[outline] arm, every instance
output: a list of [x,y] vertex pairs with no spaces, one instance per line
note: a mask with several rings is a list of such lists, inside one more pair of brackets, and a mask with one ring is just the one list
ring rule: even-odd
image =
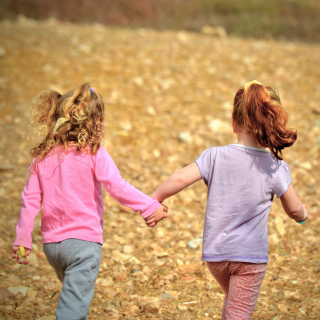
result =
[[[190,185],[202,178],[200,171],[196,163],[195,162],[178,171],[172,175],[163,183],[162,183],[152,195],[151,197],[158,200],[160,203],[169,197],[179,192]],[[157,212],[144,219],[148,227],[153,227],[156,225],[158,221],[163,220],[158,218]],[[162,215],[166,218],[165,214]]]
[[20,214],[18,222],[16,228],[16,238],[13,244],[12,249],[12,258],[17,260],[18,263],[23,264],[28,264],[28,261],[21,261],[16,253],[21,246],[25,247],[25,253],[24,257],[26,257],[31,253],[32,243],[32,235],[34,223],[34,220],[41,208],[42,204],[42,192],[37,170],[33,170],[33,163],[29,170],[29,177],[25,187],[22,194],[22,202]]
[[288,216],[292,219],[296,220],[297,221],[303,221],[307,219],[308,218],[308,214],[304,204],[303,205],[297,196],[291,183],[289,187],[287,190],[280,198],[283,208]]
[[130,208],[135,212],[140,210],[140,213],[143,218],[146,218],[154,213],[161,206],[159,202],[151,198],[133,186],[122,178],[120,173],[116,165],[106,149],[101,147],[98,151],[96,158],[95,170],[95,174],[98,181],[102,183],[111,196],[115,199],[121,204]]
[[163,183],[158,187],[151,197],[158,200],[160,202],[177,193],[202,178],[200,171],[196,163],[195,162],[178,171],[172,175]]

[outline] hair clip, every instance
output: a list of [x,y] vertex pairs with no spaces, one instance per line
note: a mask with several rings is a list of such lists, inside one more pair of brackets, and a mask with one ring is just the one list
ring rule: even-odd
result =
[[261,85],[261,83],[256,80],[255,80],[248,82],[244,87],[244,91],[247,91],[249,87],[253,84],[256,84]]
[[94,92],[94,90],[90,85],[90,92]]

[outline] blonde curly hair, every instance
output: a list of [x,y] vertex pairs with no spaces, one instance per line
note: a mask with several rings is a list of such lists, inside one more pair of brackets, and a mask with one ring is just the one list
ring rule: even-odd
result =
[[101,96],[93,91],[91,92],[89,83],[86,83],[62,95],[56,91],[50,90],[42,92],[32,100],[32,113],[33,119],[32,124],[34,131],[44,136],[44,139],[30,151],[31,155],[35,158],[34,164],[34,168],[39,161],[46,157],[55,146],[64,146],[67,154],[69,145],[76,146],[78,151],[82,151],[87,153],[89,148],[92,154],[96,154],[101,144],[105,111],[103,101]]

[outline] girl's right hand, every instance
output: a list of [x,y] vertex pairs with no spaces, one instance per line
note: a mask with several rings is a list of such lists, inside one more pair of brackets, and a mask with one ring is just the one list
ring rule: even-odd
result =
[[[21,260],[17,254],[17,250],[18,251],[20,250],[20,246],[14,246],[16,245],[12,246],[12,252],[13,250],[12,257],[14,259],[16,259],[19,264],[22,264],[27,265],[28,263],[28,261],[26,260]],[[31,253],[31,249],[25,248],[25,252],[24,256],[25,258]]]
[[303,204],[302,203],[302,208],[304,216],[303,220],[299,221],[299,222],[304,221],[307,219],[308,219],[308,213],[305,205]]

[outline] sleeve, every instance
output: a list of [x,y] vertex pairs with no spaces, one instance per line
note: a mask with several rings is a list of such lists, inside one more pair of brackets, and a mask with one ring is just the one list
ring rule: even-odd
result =
[[16,238],[13,245],[20,245],[25,247],[32,250],[32,235],[34,224],[34,220],[41,208],[42,204],[42,191],[38,174],[37,168],[33,171],[34,161],[29,168],[29,177],[22,194],[22,202],[21,207],[20,214],[16,228]]
[[282,161],[281,165],[277,173],[273,188],[273,194],[276,194],[277,198],[280,198],[288,189],[292,181],[292,177],[291,177],[289,165],[286,162]]
[[97,153],[96,157],[95,174],[98,181],[102,183],[109,194],[121,204],[125,206],[130,207],[135,212],[140,210],[140,215],[144,218],[148,217],[153,213],[159,208],[160,204],[157,200],[151,198],[140,191],[127,182],[122,178],[118,169],[116,165],[111,157],[105,148],[100,147]]
[[209,148],[204,151],[196,161],[195,159],[195,161],[199,168],[202,178],[204,181],[207,186],[208,184],[209,178],[211,175],[212,169],[214,165],[215,155],[215,148]]

